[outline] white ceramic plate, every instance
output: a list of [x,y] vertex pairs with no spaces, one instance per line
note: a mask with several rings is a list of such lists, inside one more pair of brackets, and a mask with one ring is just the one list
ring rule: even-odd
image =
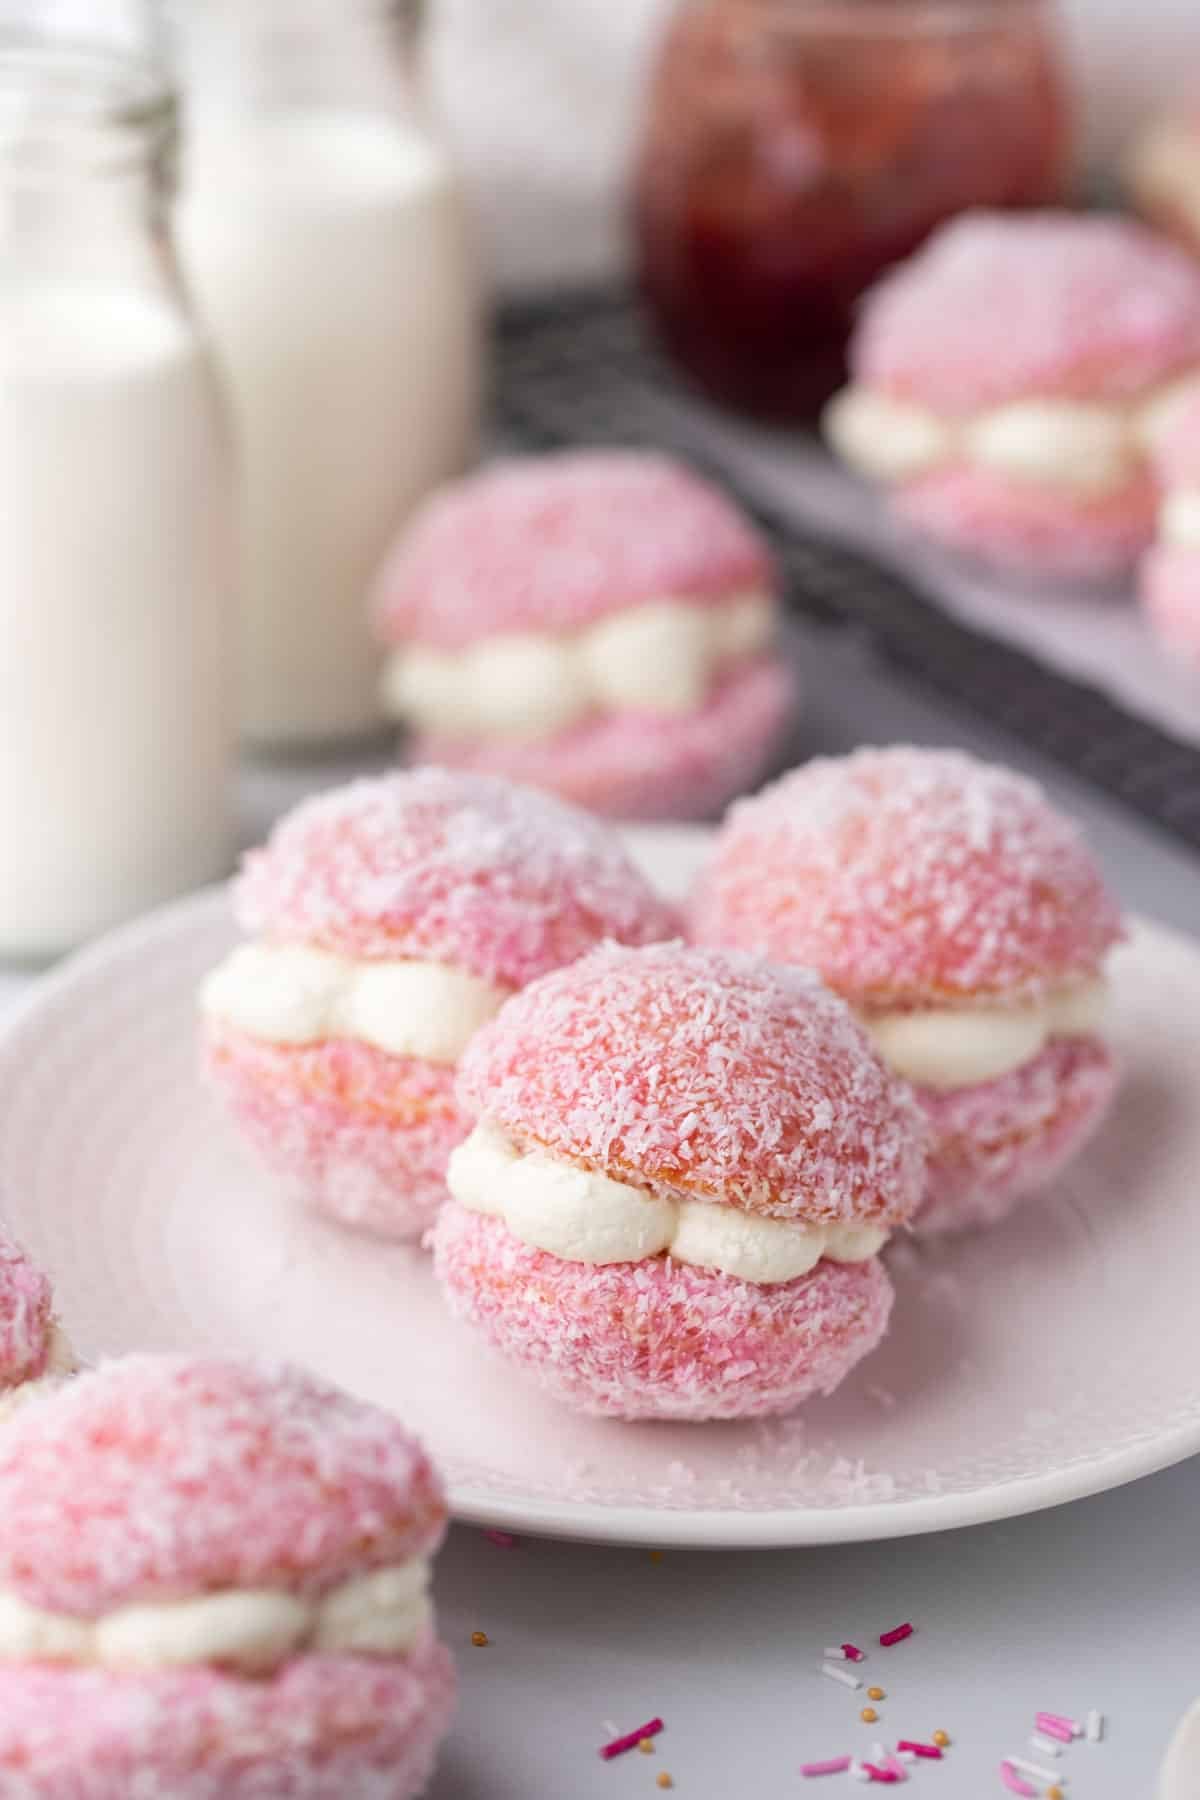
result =
[[[919,1249],[905,1241],[890,1253],[899,1296],[890,1338],[834,1396],[785,1421],[739,1426],[625,1426],[581,1419],[551,1403],[445,1316],[422,1255],[345,1235],[282,1202],[247,1159],[198,1081],[193,1062],[193,990],[233,939],[224,892],[202,894],[118,933],[43,983],[0,1041],[0,1212],[55,1277],[67,1327],[87,1358],[145,1347],[261,1352],[297,1359],[403,1415],[422,1434],[444,1470],[459,1517],[516,1530],[667,1545],[768,1546],[881,1538],[1000,1518],[1096,1492],[1168,1465],[1200,1449],[1200,1065],[1200,947],[1146,924],[1116,959],[1115,1035],[1129,1072],[1114,1118],[1068,1182],[985,1237]],[[701,831],[636,833],[634,848],[665,888],[680,891],[705,845]]]

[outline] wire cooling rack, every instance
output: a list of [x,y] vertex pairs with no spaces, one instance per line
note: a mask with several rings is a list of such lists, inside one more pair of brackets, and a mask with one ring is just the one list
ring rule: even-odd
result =
[[494,415],[507,440],[532,449],[579,444],[650,445],[679,452],[730,488],[771,539],[783,573],[789,606],[823,624],[850,627],[867,638],[877,657],[1031,746],[1191,846],[1200,850],[1200,750],[1121,708],[1104,693],[1048,667],[1017,647],[969,627],[895,572],[800,527],[746,488],[717,431],[699,432],[676,377],[643,336],[632,304],[622,295],[604,293],[567,296],[507,309],[498,320]]

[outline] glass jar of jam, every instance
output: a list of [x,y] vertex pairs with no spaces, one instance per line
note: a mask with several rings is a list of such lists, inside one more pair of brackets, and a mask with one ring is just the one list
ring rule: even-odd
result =
[[746,411],[783,418],[809,417],[840,380],[854,301],[885,267],[910,253],[940,221],[969,206],[1036,206],[1059,198],[1068,161],[1068,111],[1057,51],[1051,0],[682,0],[665,36],[651,84],[635,174],[634,231],[640,283],[666,347],[710,394]]

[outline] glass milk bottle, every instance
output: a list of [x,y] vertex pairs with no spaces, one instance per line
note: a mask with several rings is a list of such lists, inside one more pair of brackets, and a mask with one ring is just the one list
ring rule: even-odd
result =
[[177,0],[171,11],[187,88],[186,130],[177,235],[186,271],[213,340],[231,405],[240,473],[242,573],[241,718],[245,738],[259,747],[297,749],[369,733],[381,725],[377,662],[366,609],[371,580],[393,533],[427,490],[464,468],[473,450],[479,387],[479,308],[459,191],[451,166],[421,119],[409,85],[407,38],[397,8],[377,0]]
[[231,527],[225,449],[208,365],[175,279],[161,221],[173,109],[159,77],[133,60],[0,36],[0,858],[0,956],[42,957],[65,950],[115,921],[225,872],[233,856],[232,722],[227,705]]

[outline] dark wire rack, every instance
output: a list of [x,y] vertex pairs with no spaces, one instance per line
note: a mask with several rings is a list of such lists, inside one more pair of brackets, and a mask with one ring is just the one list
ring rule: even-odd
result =
[[577,444],[653,446],[678,452],[732,490],[774,544],[790,608],[826,626],[850,628],[866,639],[880,660],[1024,742],[1191,847],[1200,850],[1200,750],[1125,710],[1104,693],[1045,666],[1024,651],[964,624],[892,569],[799,527],[745,487],[724,453],[719,433],[696,432],[693,413],[666,403],[683,394],[677,379],[647,341],[627,297],[604,293],[571,295],[508,309],[498,319],[493,418],[508,442],[534,450]]

